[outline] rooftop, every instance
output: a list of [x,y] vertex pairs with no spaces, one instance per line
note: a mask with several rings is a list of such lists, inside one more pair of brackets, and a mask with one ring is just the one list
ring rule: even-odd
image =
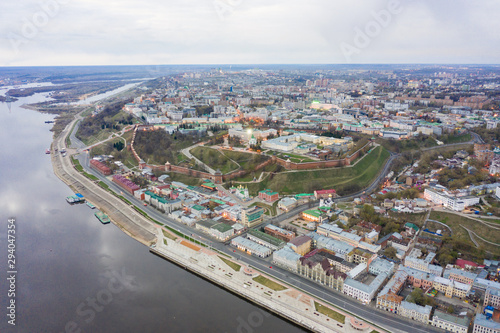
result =
[[252,252],[269,253],[272,251],[268,248],[253,241],[240,236],[238,236],[231,241],[235,243],[250,249]]
[[468,327],[471,319],[466,316],[459,317],[437,310],[435,310],[434,317],[436,317],[442,320],[450,322],[461,326]]
[[498,322],[496,322],[490,319],[488,320],[484,314],[477,314],[475,319],[474,321],[474,325],[478,325],[492,329],[499,330],[500,330],[500,323]]
[[272,245],[277,246],[281,246],[285,244],[285,242],[281,240],[263,232],[259,231],[260,230],[249,229],[247,233],[262,240]]
[[213,225],[211,228],[216,230],[222,233],[224,233],[228,231],[233,229],[230,225],[223,223],[220,223]]
[[414,311],[425,315],[430,315],[430,313],[432,309],[432,307],[428,305],[422,306],[416,305],[418,304],[408,302],[406,301],[402,301],[400,307],[410,311]]
[[289,243],[294,244],[292,245],[298,246],[302,245],[309,241],[311,241],[311,238],[305,235],[304,235],[297,237],[291,240]]
[[318,217],[318,218],[322,216],[323,214],[324,213],[316,209],[312,210],[307,210],[302,213],[316,217]]

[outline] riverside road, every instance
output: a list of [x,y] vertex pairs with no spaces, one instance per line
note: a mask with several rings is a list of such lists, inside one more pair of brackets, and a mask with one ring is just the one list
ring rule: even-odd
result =
[[[340,293],[271,264],[271,258],[263,259],[249,256],[224,244],[210,240],[203,234],[180,223],[151,207],[144,207],[131,195],[125,192],[114,183],[99,174],[89,167],[89,156],[86,151],[76,156],[86,171],[94,175],[104,182],[114,191],[121,194],[136,206],[145,211],[153,218],[176,230],[193,238],[198,239],[212,247],[264,272],[299,288],[313,295],[337,306],[362,318],[378,325],[392,332],[443,332],[431,326],[421,324],[417,322],[408,320],[390,313],[379,310],[372,305],[363,305],[355,300]],[[392,154],[381,172],[374,182],[366,190],[338,199],[345,200],[358,196],[364,192],[368,193],[375,189],[388,172],[391,164],[398,155]],[[298,214],[301,211],[315,205],[310,203],[296,207],[291,211],[271,220],[273,222],[278,222]],[[85,144],[75,137],[73,132],[70,137],[73,148],[79,151],[85,148]]]

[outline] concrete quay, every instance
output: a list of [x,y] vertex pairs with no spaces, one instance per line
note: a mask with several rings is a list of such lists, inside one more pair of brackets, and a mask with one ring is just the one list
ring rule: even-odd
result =
[[133,238],[148,246],[152,244],[155,240],[155,234],[158,226],[140,214],[131,206],[99,186],[98,184],[84,176],[74,169],[71,160],[71,156],[74,151],[65,145],[65,139],[74,124],[78,120],[74,119],[54,141],[52,145],[52,150],[66,148],[68,152],[68,156],[63,156],[59,153],[51,153],[54,174],[76,192],[81,193],[86,199],[92,203],[99,209],[107,214],[113,223]]
[[[157,243],[150,247],[151,252],[203,277],[208,280],[292,322],[314,332],[370,332],[375,331],[380,332],[384,331],[346,313],[306,294],[280,281],[265,275],[240,262],[208,249],[204,248],[178,237],[174,240],[169,232],[170,238],[164,237],[163,232],[157,229]],[[324,307],[329,308],[338,313],[345,316],[345,323],[340,322],[316,311],[315,303],[319,304]],[[278,291],[269,288],[252,279],[260,275],[264,277],[286,288],[286,289]],[[221,257],[238,265],[242,268],[236,271],[225,263]]]

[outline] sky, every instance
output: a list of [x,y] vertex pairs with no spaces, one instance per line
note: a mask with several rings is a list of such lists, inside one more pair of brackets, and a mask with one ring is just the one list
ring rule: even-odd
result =
[[343,0],[176,0],[24,0],[20,1],[2,1],[0,15],[0,66],[107,65],[204,64],[312,64],[401,63],[500,64],[500,1],[496,0]]

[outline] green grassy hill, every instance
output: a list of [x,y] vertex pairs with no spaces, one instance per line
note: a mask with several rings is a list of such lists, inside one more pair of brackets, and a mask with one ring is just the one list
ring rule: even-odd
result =
[[333,188],[342,193],[352,193],[360,190],[368,186],[379,173],[390,155],[388,151],[380,146],[374,149],[363,158],[353,167],[349,167],[326,169],[320,169],[312,171],[284,172],[269,176],[260,183],[248,183],[248,189],[254,195],[260,190],[267,188],[280,192],[280,194],[291,194],[309,192],[320,189]]

